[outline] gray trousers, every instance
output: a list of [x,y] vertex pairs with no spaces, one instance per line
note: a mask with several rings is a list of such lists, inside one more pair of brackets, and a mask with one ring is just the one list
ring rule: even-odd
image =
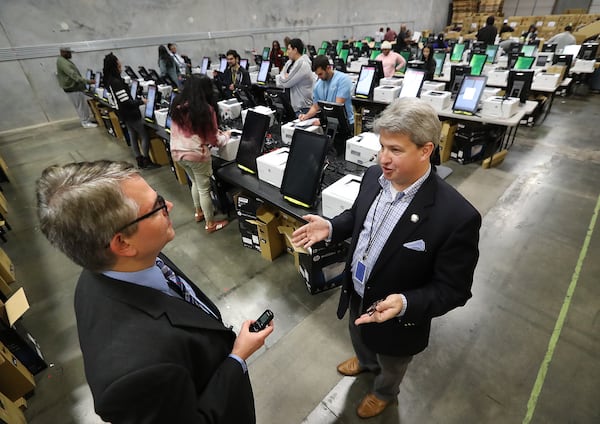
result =
[[[134,154],[135,158],[137,158],[140,156],[149,157],[150,140],[143,121],[142,118],[138,120],[130,121],[125,121],[125,125],[126,125],[132,150]],[[139,141],[141,138],[141,147],[142,149],[140,154],[140,150]]]
[[93,121],[92,117],[92,113],[88,105],[87,101],[88,97],[82,92],[77,91],[75,92],[65,92],[73,104],[82,123],[89,122]]
[[361,367],[377,373],[373,387],[373,392],[380,400],[390,401],[397,398],[400,390],[400,385],[407,370],[409,364],[414,356],[393,356],[378,354],[369,349],[362,341],[359,329],[354,323],[359,315],[362,299],[358,294],[354,293],[351,298],[349,314],[349,330],[352,344]]

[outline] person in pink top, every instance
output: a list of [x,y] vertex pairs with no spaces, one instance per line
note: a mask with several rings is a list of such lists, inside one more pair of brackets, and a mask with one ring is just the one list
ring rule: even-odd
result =
[[376,58],[376,60],[381,61],[383,66],[384,76],[387,78],[393,77],[395,72],[404,68],[406,64],[406,61],[399,53],[391,51],[392,46],[390,42],[384,41],[381,45],[381,52]]
[[214,217],[214,209],[210,194],[210,178],[212,174],[211,147],[220,147],[226,144],[229,139],[229,132],[223,132],[218,129],[215,104],[211,81],[208,77],[201,75],[193,75],[185,81],[182,92],[173,100],[171,116],[172,121],[171,128],[170,147],[173,160],[181,165],[192,182],[191,192],[195,209],[195,220],[199,222],[206,219],[205,229],[209,233],[222,229],[228,224],[227,220],[216,221]]

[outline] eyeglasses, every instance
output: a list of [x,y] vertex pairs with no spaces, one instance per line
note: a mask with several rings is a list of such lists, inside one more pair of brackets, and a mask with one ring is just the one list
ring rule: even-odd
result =
[[159,211],[164,210],[168,217],[168,210],[166,202],[164,198],[159,194],[157,194],[157,198],[155,203],[158,207],[143,215],[134,220],[127,224],[119,228],[115,233],[118,233],[122,231],[126,228],[141,221],[150,217]]

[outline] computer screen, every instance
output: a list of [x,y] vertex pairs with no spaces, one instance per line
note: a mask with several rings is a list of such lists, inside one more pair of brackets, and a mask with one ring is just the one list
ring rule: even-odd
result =
[[132,80],[130,88],[130,95],[133,100],[135,100],[137,97],[138,86],[139,84],[138,80]]
[[383,68],[383,64],[381,61],[377,60],[369,60],[368,62],[368,66],[372,66],[376,68],[377,81],[379,81],[379,79],[384,78]]
[[102,83],[102,72],[98,71],[95,74],[95,88],[100,88]]
[[599,44],[597,43],[585,43],[581,45],[581,48],[579,52],[578,58],[584,60],[593,60],[596,58],[598,50]]
[[536,57],[532,56],[519,56],[516,61],[514,65],[514,69],[517,70],[526,70],[531,68],[533,64],[536,59]]
[[268,60],[264,60],[266,61],[262,61],[260,67],[259,72],[257,78],[257,83],[262,84],[266,84],[270,67],[270,61]]
[[326,50],[329,46],[329,42],[327,41],[323,41],[320,48],[321,48]]
[[252,110],[248,110],[245,120],[238,150],[236,157],[236,161],[239,167],[244,171],[256,174],[257,170],[256,158],[261,155],[264,144],[265,136],[269,128],[270,122],[270,116],[258,113]]
[[336,51],[339,55],[340,50],[342,50],[344,43],[341,39],[340,41],[337,41],[336,47]]
[[144,80],[148,81],[152,79],[151,78],[147,71],[145,67],[141,66],[139,66],[138,69],[138,71]]
[[375,60],[378,55],[381,54],[381,50],[372,50],[370,54],[370,60]]
[[263,60],[267,60],[269,59],[270,51],[270,47],[264,47],[263,50],[262,54],[262,58]]
[[572,55],[573,57],[577,57],[579,53],[581,46],[582,45],[578,45],[572,44],[574,45],[568,45],[564,47],[562,53],[560,54],[567,55]]
[[355,89],[355,96],[363,98],[370,98],[372,94],[375,84],[377,71],[376,67],[367,65],[362,65],[358,78]]
[[248,68],[248,60],[249,59],[243,58],[241,59],[240,60],[240,64],[239,62],[240,67],[247,70]]
[[528,70],[522,71],[514,70],[510,70],[507,82],[506,97],[510,97],[519,98],[521,103],[526,103],[529,91],[530,90],[534,75],[534,71]]
[[550,64],[555,53],[539,52],[536,60],[535,67],[545,67]]
[[165,128],[170,131],[172,119],[171,118],[171,109],[173,101],[176,95],[174,92],[172,92],[170,97],[169,104],[169,108],[166,119],[165,124]]
[[221,57],[223,58],[220,58],[219,72],[223,73],[227,68],[227,58],[225,57]]
[[487,55],[487,59],[486,62],[491,64],[495,63],[498,50],[499,46],[495,44],[491,44],[493,45],[487,45],[486,47],[485,54]]
[[408,68],[405,73],[399,97],[418,97],[423,84],[426,72],[424,70],[420,70],[413,68]]
[[326,49],[324,48],[319,48],[318,52],[316,53],[319,55],[326,55]]
[[458,92],[462,82],[464,76],[470,74],[471,70],[470,66],[465,66],[453,65],[451,68],[451,77],[449,87],[449,91],[454,95]]
[[381,46],[382,42],[380,41],[376,41],[374,44],[374,48],[377,49],[381,49]]
[[443,72],[443,68],[446,56],[446,53],[443,51],[435,51],[433,57],[436,63],[435,71],[434,72],[434,76],[441,76]]
[[340,103],[321,101],[319,101],[318,104],[321,110],[320,120],[322,125],[324,125],[329,131],[334,130],[345,137],[349,136],[352,132],[349,125],[345,105]]
[[535,45],[523,45],[521,48],[520,52],[524,54],[526,56],[534,56],[536,52],[537,48],[537,46]]
[[137,75],[129,65],[126,65],[125,68],[125,72],[132,80],[134,79],[138,79],[138,77]]
[[402,51],[401,50],[400,55],[405,59],[406,65],[397,72],[403,73],[406,71],[408,64],[409,59],[410,61],[410,54],[412,54],[408,51]]
[[348,53],[349,55],[349,50],[347,49],[341,49],[339,53],[339,58],[343,60],[344,63],[347,63]]
[[517,53],[515,54],[521,53],[521,50],[523,45],[522,43],[514,42],[512,43],[511,43],[507,51],[507,53]]
[[473,54],[470,62],[471,70],[471,75],[475,75],[476,76],[481,75],[484,66],[487,60],[488,55],[484,54]]
[[460,89],[453,106],[453,111],[463,113],[473,114],[477,112],[478,106],[486,84],[487,76],[481,76],[465,75],[462,82]]
[[451,62],[458,62],[462,61],[462,57],[465,49],[465,45],[462,43],[460,44],[455,44],[453,49],[452,52],[450,59]]
[[326,135],[322,135],[300,129],[296,129],[293,134],[292,140],[280,190],[286,200],[294,204],[308,208],[312,207],[316,202],[318,195],[328,147],[328,139]]
[[559,54],[561,55],[554,55],[552,60],[552,64],[557,65],[562,65],[566,67],[566,70],[565,75],[569,73],[568,72],[573,62],[573,56],[571,55]]
[[87,69],[86,72],[85,76],[86,82],[86,90],[89,90],[90,88],[90,84],[86,81],[88,81],[92,80],[93,72],[91,69]]
[[154,109],[157,89],[155,85],[148,85],[147,100],[145,107],[145,111],[144,116],[147,121],[153,122],[154,118]]
[[200,73],[204,75],[206,75],[207,72],[210,65],[210,61],[209,57],[203,57],[201,64],[201,69]]
[[542,48],[542,52],[556,53],[556,44],[550,44],[544,43]]

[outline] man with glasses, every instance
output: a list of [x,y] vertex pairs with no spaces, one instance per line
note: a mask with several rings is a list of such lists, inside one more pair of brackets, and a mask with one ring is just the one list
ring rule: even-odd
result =
[[209,298],[160,251],[175,237],[169,213],[174,205],[152,189],[131,164],[123,162],[97,161],[54,166],[45,169],[37,184],[38,214],[41,230],[50,242],[83,268],[75,292],[75,312],[86,377],[94,398],[95,411],[107,422],[168,422],[255,423],[254,402],[245,360],[264,344],[264,340],[273,330],[272,324],[261,332],[249,332],[251,320],[245,321],[237,338],[231,329],[223,324],[219,310]]

